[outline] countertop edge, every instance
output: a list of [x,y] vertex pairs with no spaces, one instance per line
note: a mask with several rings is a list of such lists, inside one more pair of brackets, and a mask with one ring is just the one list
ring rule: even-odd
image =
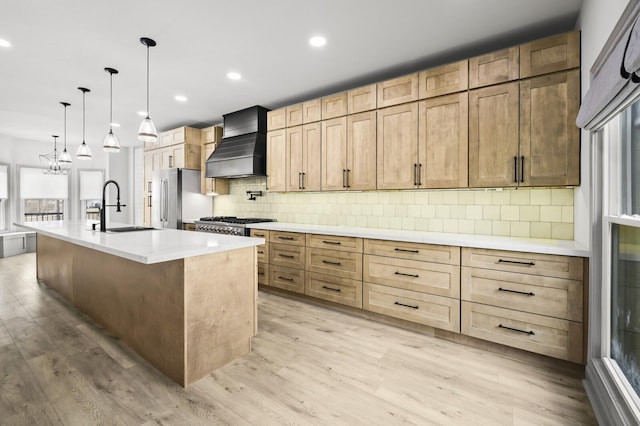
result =
[[329,235],[408,242],[501,250],[582,257],[588,258],[590,254],[587,248],[573,240],[553,240],[490,236],[470,234],[458,234],[371,228],[363,228],[353,227],[272,222],[263,222],[247,225],[248,228],[256,229]]

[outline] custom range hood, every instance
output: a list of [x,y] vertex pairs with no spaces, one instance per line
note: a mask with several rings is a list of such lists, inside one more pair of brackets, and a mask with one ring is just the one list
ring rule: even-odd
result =
[[216,149],[206,161],[206,178],[236,178],[254,176],[266,176],[266,135],[267,109],[260,106],[255,106],[228,114],[223,115],[223,139]]

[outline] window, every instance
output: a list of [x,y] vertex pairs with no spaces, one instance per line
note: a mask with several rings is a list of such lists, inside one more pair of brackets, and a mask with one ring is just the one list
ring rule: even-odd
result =
[[8,165],[0,164],[0,230],[7,229],[7,216],[9,192],[8,179]]
[[19,178],[20,198],[19,215],[25,222],[30,221],[40,221],[63,220],[67,209],[68,191],[69,183],[67,175],[60,175],[44,174],[40,168],[20,167]]
[[103,177],[104,174],[102,170],[78,170],[78,179],[80,210],[79,216],[80,220],[99,220],[99,210],[101,202],[102,193]]

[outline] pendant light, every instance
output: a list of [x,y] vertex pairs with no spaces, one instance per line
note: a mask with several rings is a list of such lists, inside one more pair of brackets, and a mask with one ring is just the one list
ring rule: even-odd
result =
[[47,154],[39,155],[40,159],[43,164],[42,171],[45,174],[49,174],[62,175],[67,174],[67,169],[63,169],[60,164],[59,160],[59,156],[57,152],[57,135],[51,135],[54,139],[54,148],[53,152]]
[[80,160],[87,160],[91,159],[92,155],[90,150],[88,146],[85,141],[85,97],[86,93],[91,91],[89,89],[82,87],[77,88],[82,92],[83,96],[83,108],[82,131],[82,144],[78,148],[76,154],[76,158]]
[[150,118],[149,107],[149,48],[156,46],[156,42],[149,38],[144,37],[139,40],[140,42],[147,47],[147,79],[146,104],[147,102],[146,111],[146,117],[139,126],[138,139],[143,142],[154,143],[157,141],[157,133],[156,126]]
[[67,107],[71,105],[66,102],[60,102],[60,104],[64,106],[64,149],[59,158],[59,162],[65,165],[71,165],[72,161],[71,157],[67,150],[67,142],[66,144],[67,136],[66,126],[67,122]]
[[113,74],[117,74],[118,72],[116,69],[107,67],[108,68],[103,69],[110,74],[110,121],[109,125],[110,129],[108,134],[105,137],[103,141],[103,151],[111,153],[116,153],[120,151],[120,145],[117,136],[113,133],[112,128],[113,119],[112,118],[112,84]]

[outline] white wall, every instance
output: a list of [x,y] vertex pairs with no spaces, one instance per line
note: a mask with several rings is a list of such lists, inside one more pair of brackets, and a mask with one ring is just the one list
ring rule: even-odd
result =
[[[590,71],[596,59],[629,1],[625,0],[584,0],[577,26],[581,33],[581,87],[583,99],[590,86]],[[590,213],[590,165],[589,132],[582,131],[581,139],[582,143],[581,156],[581,186],[575,190],[574,197],[575,214],[574,219],[574,234],[577,241],[588,247],[591,222]]]

